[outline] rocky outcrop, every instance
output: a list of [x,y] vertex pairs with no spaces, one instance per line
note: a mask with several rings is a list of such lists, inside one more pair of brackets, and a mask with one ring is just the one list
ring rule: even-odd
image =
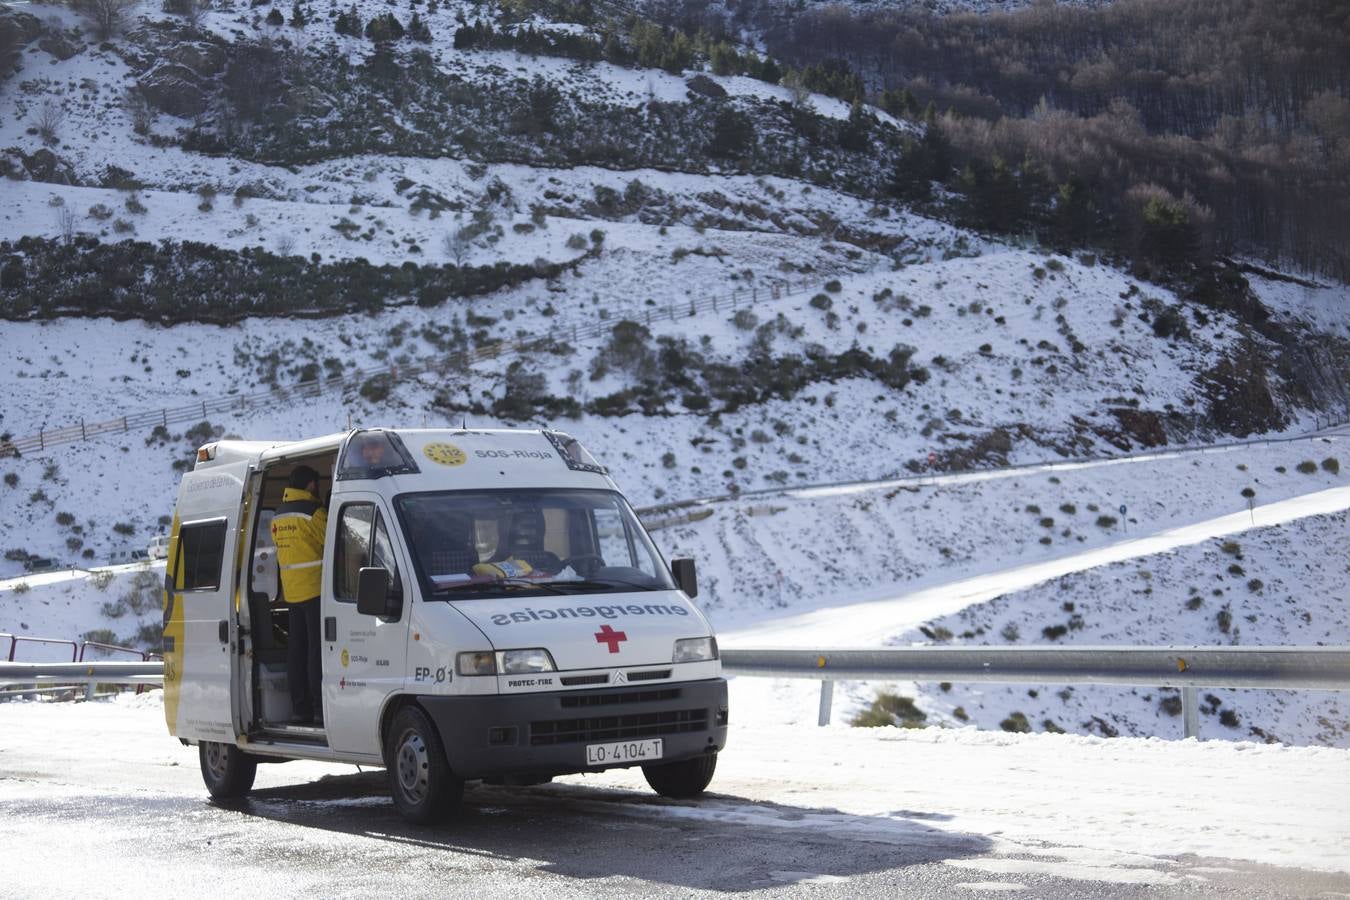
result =
[[85,49],[85,45],[58,31],[47,31],[38,42],[38,47],[59,60],[64,61],[73,57]]
[[72,185],[79,184],[72,167],[49,149],[42,148],[29,155],[15,146],[0,152],[0,176],[20,180]]
[[1119,429],[1098,428],[1093,430],[1098,436],[1118,447],[1127,450],[1137,447],[1153,448],[1167,444],[1168,440],[1162,417],[1156,411],[1136,409],[1127,407],[1118,407],[1107,410],[1118,421]]
[[1242,438],[1257,433],[1280,430],[1287,427],[1289,420],[1277,399],[1267,358],[1253,342],[1246,342],[1196,380],[1208,403],[1209,416],[1217,430]]
[[225,50],[219,45],[203,41],[190,41],[176,44],[163,54],[168,61],[184,66],[201,76],[210,78],[219,74],[224,70],[227,58]]
[[137,83],[142,94],[152,106],[170,115],[187,118],[202,114],[207,109],[207,96],[200,77],[193,69],[180,63],[165,61],[157,65],[141,76]]
[[37,17],[25,12],[20,12],[5,6],[0,6],[0,42],[7,44],[12,41],[16,46],[24,46],[38,38],[44,31],[43,25]]
[[38,38],[43,32],[43,25],[34,15],[16,11],[6,6],[0,5],[0,81],[4,80],[18,68],[22,48]]
[[690,92],[716,99],[727,97],[727,91],[717,82],[705,75],[699,74],[689,79],[686,83],[686,87]]
[[1322,410],[1340,410],[1350,408],[1350,343],[1333,335],[1315,333],[1309,329],[1299,328],[1281,338],[1279,374],[1284,378],[1291,395],[1290,402]]

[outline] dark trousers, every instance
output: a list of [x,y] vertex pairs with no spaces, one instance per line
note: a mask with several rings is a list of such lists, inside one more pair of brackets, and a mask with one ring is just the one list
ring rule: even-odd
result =
[[289,629],[287,653],[288,681],[292,704],[293,715],[302,718],[317,717],[321,715],[321,679],[320,602],[318,597],[304,602],[289,604]]

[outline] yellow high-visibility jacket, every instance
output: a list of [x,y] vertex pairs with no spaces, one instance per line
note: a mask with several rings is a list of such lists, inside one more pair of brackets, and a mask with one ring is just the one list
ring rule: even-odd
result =
[[287,487],[283,494],[283,503],[276,509],[271,525],[271,531],[276,550],[284,599],[289,603],[300,603],[316,598],[320,595],[322,579],[322,564],[327,515],[319,499],[306,490]]

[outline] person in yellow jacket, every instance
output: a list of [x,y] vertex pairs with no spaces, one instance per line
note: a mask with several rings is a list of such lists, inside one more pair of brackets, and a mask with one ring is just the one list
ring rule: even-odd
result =
[[271,528],[280,573],[282,596],[288,605],[289,623],[287,659],[289,688],[292,701],[293,722],[322,724],[321,691],[320,596],[327,514],[318,496],[319,474],[313,468],[301,465],[291,474],[280,505],[274,513]]

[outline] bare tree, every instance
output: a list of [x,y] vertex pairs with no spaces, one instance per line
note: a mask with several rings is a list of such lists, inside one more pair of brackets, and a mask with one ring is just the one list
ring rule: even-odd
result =
[[35,124],[38,133],[44,144],[51,145],[57,143],[59,136],[59,131],[65,117],[65,112],[62,106],[48,98],[43,103],[38,112]]
[[136,85],[126,89],[122,96],[122,107],[132,122],[134,132],[139,135],[147,135],[155,120],[155,112],[141,90]]
[[186,20],[194,29],[198,27],[206,12],[210,10],[212,6],[211,0],[184,0],[184,6],[183,15]]
[[471,247],[471,241],[465,228],[460,225],[460,221],[457,216],[455,228],[446,234],[443,239],[444,252],[454,261],[456,267],[462,267],[469,254]]
[[293,255],[296,242],[295,234],[285,233],[277,238],[276,245],[277,255],[284,257],[289,257]]
[[792,97],[792,103],[795,108],[810,111],[813,107],[811,96],[811,91],[807,88],[800,72],[791,71],[781,79],[781,85],[789,89]]
[[85,20],[91,31],[98,40],[105,41],[122,31],[126,23],[128,14],[136,4],[136,0],[71,0],[71,5]]
[[72,243],[75,231],[75,226],[76,216],[71,208],[64,206],[57,210],[57,226],[59,234],[63,244],[68,245]]
[[162,6],[163,12],[183,17],[194,29],[198,26],[204,16],[212,7],[212,0],[163,0]]

